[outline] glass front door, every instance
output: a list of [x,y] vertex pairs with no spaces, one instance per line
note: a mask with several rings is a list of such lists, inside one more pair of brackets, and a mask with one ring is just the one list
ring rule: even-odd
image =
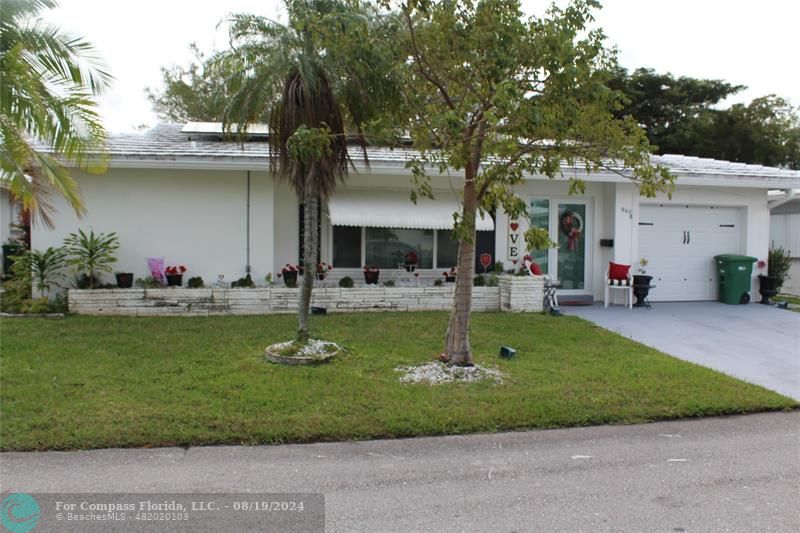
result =
[[585,204],[571,203],[558,203],[558,276],[563,290],[585,290],[586,268],[586,232],[587,210]]
[[534,261],[542,267],[542,272],[560,280],[562,291],[586,292],[590,289],[588,274],[591,262],[586,247],[589,228],[587,224],[591,218],[591,203],[585,201],[565,200],[561,201],[550,198],[534,198],[529,201],[529,218],[531,227],[546,228],[549,232],[551,240],[557,243],[559,247],[548,250],[537,250],[532,255]]

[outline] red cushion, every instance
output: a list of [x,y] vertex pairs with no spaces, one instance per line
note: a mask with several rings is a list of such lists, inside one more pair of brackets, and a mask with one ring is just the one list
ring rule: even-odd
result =
[[616,280],[623,280],[628,278],[629,271],[632,265],[618,264],[611,262],[609,264],[609,279]]
[[542,271],[540,265],[536,263],[531,263],[530,268],[531,274],[536,275],[542,275]]

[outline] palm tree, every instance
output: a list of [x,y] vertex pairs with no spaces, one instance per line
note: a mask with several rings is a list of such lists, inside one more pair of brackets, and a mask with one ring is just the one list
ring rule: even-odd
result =
[[77,184],[63,164],[56,157],[35,148],[37,141],[49,146],[54,155],[61,156],[78,167],[92,172],[104,169],[103,150],[105,135],[93,98],[107,86],[112,78],[95,54],[92,45],[82,38],[64,31],[40,18],[40,11],[58,6],[54,0],[1,0],[0,5],[0,186],[8,188],[13,196],[22,200],[24,208],[30,210],[34,220],[52,228],[55,208],[51,198],[54,193],[62,195],[79,216],[86,211]]
[[308,321],[314,276],[319,259],[317,253],[319,238],[319,208],[332,194],[338,182],[346,176],[349,162],[347,144],[349,130],[364,144],[364,124],[377,115],[380,104],[394,94],[390,78],[383,75],[386,56],[368,37],[373,28],[366,10],[358,2],[335,0],[285,0],[289,21],[287,26],[259,16],[233,15],[230,26],[231,50],[219,56],[235,74],[229,78],[226,90],[234,94],[227,107],[224,121],[227,130],[245,131],[249,123],[266,114],[269,118],[270,136],[271,171],[294,189],[304,206],[303,286],[300,291],[297,342],[308,341]]

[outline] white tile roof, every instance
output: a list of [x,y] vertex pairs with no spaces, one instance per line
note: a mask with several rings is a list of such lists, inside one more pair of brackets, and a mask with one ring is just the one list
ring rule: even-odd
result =
[[[216,160],[261,161],[265,163],[268,157],[268,147],[266,141],[236,142],[226,141],[206,135],[182,133],[183,124],[161,124],[143,133],[117,134],[109,136],[108,151],[112,161],[141,160],[156,162],[160,160],[169,161],[193,159],[200,161]],[[653,162],[667,166],[675,175],[720,177],[753,179],[761,177],[779,181],[785,179],[790,186],[800,186],[800,171],[688,156],[667,154],[652,156]],[[401,167],[417,153],[413,150],[404,148],[395,149],[370,147],[367,152],[371,165],[385,165]],[[351,147],[351,156],[355,161],[362,160],[361,148]]]

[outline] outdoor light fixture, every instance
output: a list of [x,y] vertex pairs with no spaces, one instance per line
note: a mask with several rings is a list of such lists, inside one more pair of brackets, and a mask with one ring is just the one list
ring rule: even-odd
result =
[[509,359],[513,358],[516,354],[516,350],[508,346],[502,346],[501,345],[499,354],[501,358]]

